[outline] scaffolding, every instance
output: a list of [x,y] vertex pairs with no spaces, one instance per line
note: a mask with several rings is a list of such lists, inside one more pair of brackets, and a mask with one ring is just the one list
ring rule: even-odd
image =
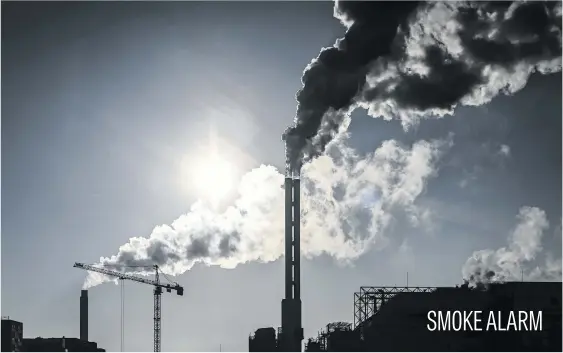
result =
[[402,293],[427,293],[434,292],[438,287],[384,287],[362,286],[359,292],[354,292],[354,330],[360,328],[370,318],[379,312],[380,308],[390,299],[396,295]]

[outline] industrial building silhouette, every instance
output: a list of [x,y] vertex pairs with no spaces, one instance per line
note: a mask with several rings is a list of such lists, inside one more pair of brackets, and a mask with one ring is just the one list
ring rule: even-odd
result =
[[23,323],[3,317],[2,320],[1,351],[6,352],[103,352],[106,350],[98,347],[97,343],[88,340],[88,291],[82,289],[80,299],[80,319],[79,324],[80,338],[69,338],[65,337],[49,338],[35,337],[37,338],[23,338]]
[[[562,282],[506,282],[504,283],[492,283],[486,286],[470,287],[466,285],[455,287],[362,287],[354,295],[354,323],[338,322],[328,324],[316,337],[307,340],[304,351],[313,352],[375,351],[560,351],[562,347]],[[541,330],[506,331],[492,330],[473,331],[469,330],[451,331],[429,331],[428,311],[438,311],[482,311],[484,319],[491,312],[499,315],[505,323],[510,311],[542,311]],[[276,332],[273,328],[258,329],[249,339],[249,351],[272,351],[281,350],[277,341]]]
[[68,338],[64,337],[50,338],[44,338],[40,337],[34,338],[23,338],[23,323],[3,317],[2,321],[1,352],[105,352],[105,350],[98,347],[96,342],[92,342],[78,338]]
[[28,352],[105,352],[105,350],[97,347],[97,343],[82,340],[78,338],[68,338],[64,337],[60,338],[43,338],[39,337],[37,338],[25,338],[23,341],[23,351]]
[[[305,345],[305,351],[314,352],[363,351],[561,351],[562,345],[561,308],[562,282],[527,282],[475,283],[470,287],[467,282],[456,287],[362,287],[354,295],[353,323],[340,322],[330,323],[314,338],[310,338]],[[282,302],[281,328],[260,328],[249,336],[249,352],[293,351],[302,351],[303,338],[300,283],[300,163],[290,159],[288,143],[295,136],[286,136],[285,213],[285,296]],[[507,330],[430,330],[427,326],[430,322],[428,315],[429,311],[451,312],[468,312],[481,311],[486,318],[491,312],[505,322],[512,311],[542,312],[542,330],[521,331]]]
[[10,351],[13,352],[22,351],[23,341],[23,323],[13,320],[8,317],[2,317],[1,330],[1,351],[4,352]]

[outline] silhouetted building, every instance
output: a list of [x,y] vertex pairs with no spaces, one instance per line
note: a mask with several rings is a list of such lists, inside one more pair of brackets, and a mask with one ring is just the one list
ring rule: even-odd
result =
[[317,338],[309,339],[305,347],[305,351],[310,352],[336,352],[357,351],[361,350],[359,332],[352,330],[352,324],[344,322],[335,322],[327,325],[325,329],[320,332]]
[[16,321],[8,319],[2,319],[1,334],[1,352],[15,352],[22,351],[23,329],[23,323]]
[[[309,340],[305,351],[489,351],[561,351],[562,345],[561,308],[562,282],[509,282],[492,284],[485,288],[473,289],[468,287],[442,288],[416,287],[363,287],[355,295],[354,311],[355,325],[353,329],[341,323],[331,324],[315,339]],[[452,329],[445,331],[430,330],[428,326],[434,326],[427,316],[430,311],[446,313],[482,311],[481,332],[468,327],[457,331]],[[491,313],[495,316],[497,324],[506,328],[510,312],[533,311],[536,315],[541,311],[541,330],[485,330]],[[532,326],[528,319],[527,326]]]
[[323,346],[321,344],[318,339],[310,338],[309,338],[305,345],[305,351],[308,352],[321,352],[325,351]]
[[23,345],[24,351],[31,352],[105,352],[105,350],[97,347],[97,343],[81,340],[77,338],[43,338],[39,337],[37,338],[27,338],[23,339]]
[[256,330],[254,334],[249,337],[249,352],[271,352],[278,351],[278,341],[276,335],[276,330],[271,327],[267,328],[261,328]]

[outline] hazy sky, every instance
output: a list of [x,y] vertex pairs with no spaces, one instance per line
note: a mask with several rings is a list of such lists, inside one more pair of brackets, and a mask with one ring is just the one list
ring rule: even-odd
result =
[[[72,267],[74,262],[94,263],[102,256],[111,256],[132,237],[148,237],[156,225],[168,224],[187,212],[202,192],[189,183],[198,155],[207,153],[211,125],[221,142],[218,146],[237,168],[236,178],[264,163],[283,169],[284,157],[280,135],[295,115],[295,97],[303,70],[324,46],[332,45],[346,30],[332,15],[332,2],[226,3],[213,2],[105,3],[25,3],[2,4],[2,313],[24,323],[24,337],[79,337],[79,295],[86,273]],[[303,324],[307,338],[331,321],[353,321],[353,292],[363,285],[405,285],[408,271],[409,285],[432,286],[461,284],[463,266],[474,251],[508,246],[508,238],[519,222],[517,216],[524,205],[544,210],[550,227],[544,230],[538,265],[548,252],[561,261],[561,73],[546,76],[533,76],[526,87],[515,95],[499,97],[486,106],[458,109],[453,117],[425,121],[417,128],[405,133],[400,122],[369,118],[363,111],[354,112],[346,143],[361,155],[374,151],[385,141],[395,139],[408,151],[417,140],[449,140],[413,204],[422,212],[419,223],[400,222],[401,212],[392,213],[397,221],[384,230],[385,239],[351,264],[342,264],[326,254],[302,261]],[[249,263],[230,269],[200,265],[175,279],[185,287],[184,296],[162,295],[162,351],[190,351],[247,350],[248,334],[260,327],[279,326],[283,289],[283,261]],[[109,351],[120,350],[120,288],[110,283],[90,289],[90,339]],[[128,282],[125,286],[125,350],[152,351],[152,291],[149,286]]]

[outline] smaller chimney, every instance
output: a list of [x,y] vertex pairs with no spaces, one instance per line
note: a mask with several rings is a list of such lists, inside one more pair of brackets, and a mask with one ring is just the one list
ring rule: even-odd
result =
[[88,341],[88,290],[83,290],[81,291],[80,302],[80,339],[84,341]]

